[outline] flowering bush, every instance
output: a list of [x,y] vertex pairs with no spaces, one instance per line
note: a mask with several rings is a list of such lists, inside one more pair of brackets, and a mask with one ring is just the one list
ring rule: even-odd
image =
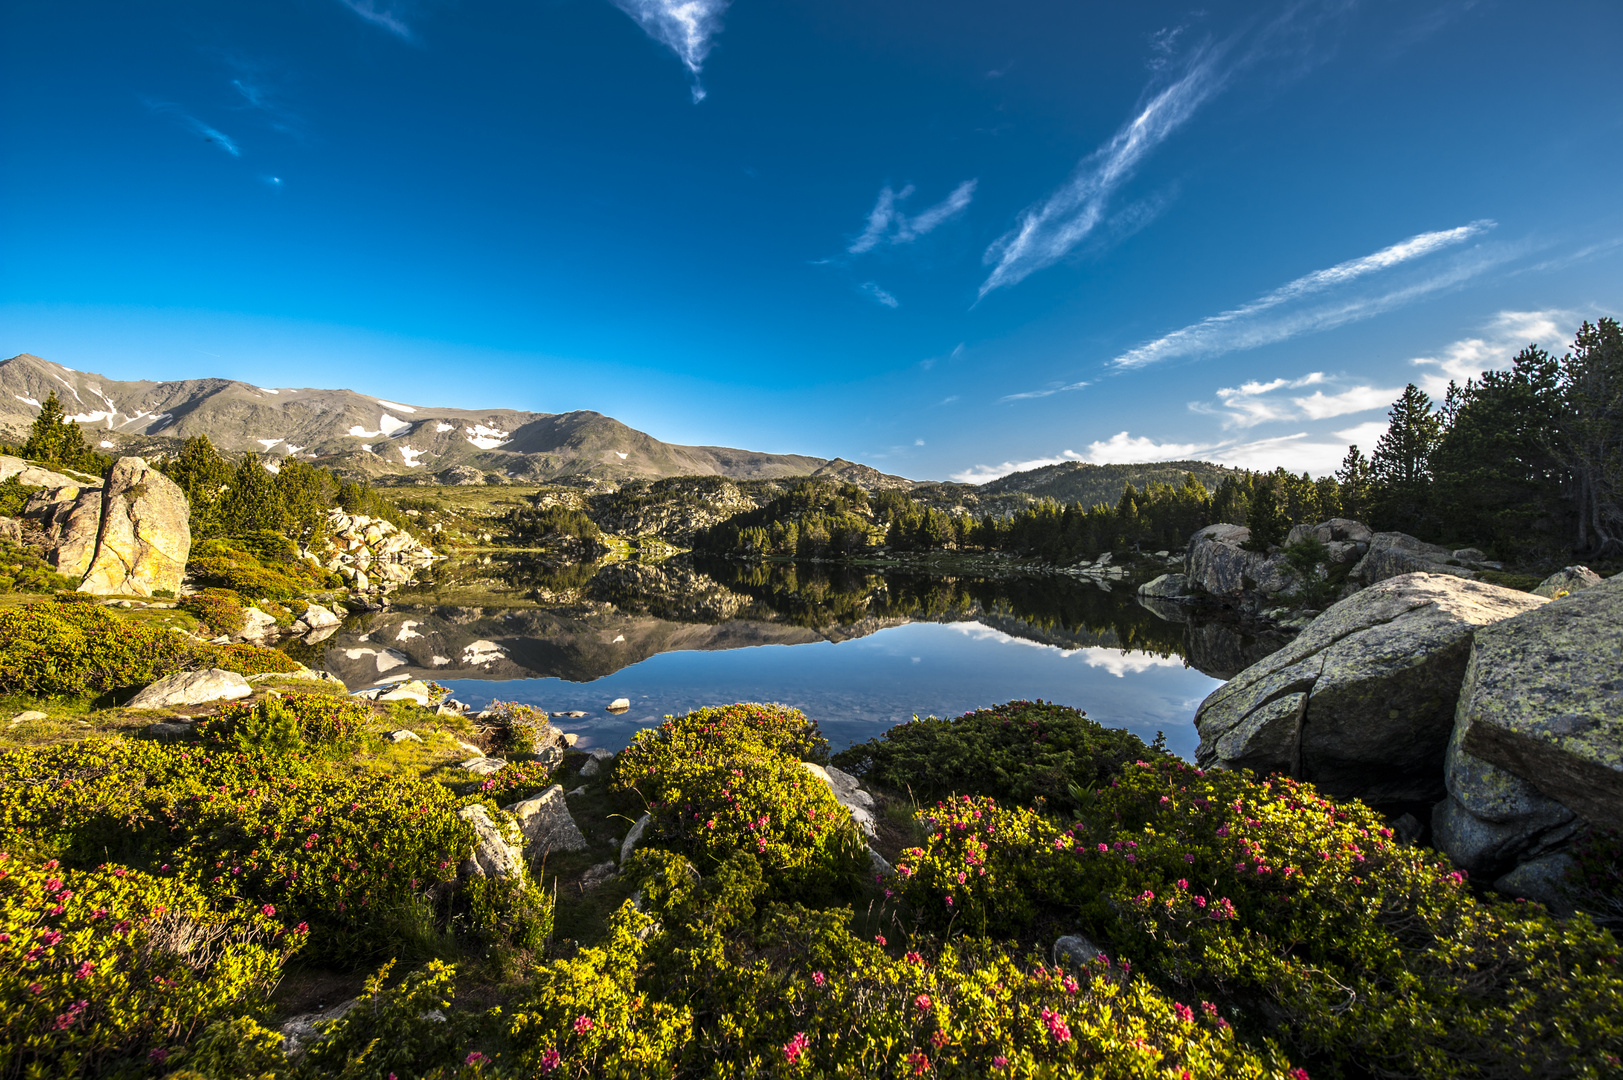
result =
[[637,790],[647,802],[652,819],[647,842],[671,846],[695,859],[702,871],[719,864],[736,851],[749,851],[770,869],[779,888],[787,895],[825,895],[847,884],[866,867],[866,844],[847,810],[838,803],[826,784],[806,770],[792,752],[815,751],[825,744],[813,724],[797,711],[762,705],[701,710],[639,734],[620,756],[615,782],[623,789]]
[[297,671],[301,665],[280,650],[247,644],[231,644],[219,645],[199,641],[191,646],[188,666],[196,669],[217,668],[246,676]]
[[81,871],[63,869],[55,860],[39,863],[0,856],[0,1074],[70,1076],[105,1072],[186,1039],[211,1020],[260,1005],[274,986],[284,960],[304,943],[304,927],[288,929],[272,906],[237,905],[220,912],[195,886],[113,866]]
[[[929,925],[951,924],[946,900],[982,859],[989,871],[971,902],[996,910],[1067,912],[1085,932],[1165,986],[1233,1005],[1245,1031],[1274,1034],[1314,1061],[1389,1074],[1432,1076],[1487,1075],[1501,1060],[1545,1058],[1555,1074],[1597,1067],[1623,1050],[1623,999],[1615,972],[1617,946],[1584,917],[1563,925],[1540,911],[1478,901],[1448,864],[1394,841],[1378,814],[1356,803],[1334,804],[1294,781],[1197,770],[1178,762],[1141,763],[1087,798],[1081,819],[1065,830],[996,830],[1008,817],[964,800],[920,815],[936,831],[897,865],[903,893]],[[1016,881],[995,873],[1004,859],[1031,863]],[[1581,1015],[1567,1009],[1570,1002],[1585,1002]]]
[[932,800],[954,795],[988,795],[1004,802],[1031,804],[1041,799],[1051,811],[1074,811],[1070,786],[1092,784],[1116,774],[1135,760],[1163,757],[1159,742],[1149,747],[1127,730],[1105,728],[1076,709],[1039,701],[1013,701],[951,719],[917,718],[885,731],[880,737],[835,755],[832,763],[869,781],[899,790],[910,790],[916,799]]
[[231,589],[209,588],[182,598],[177,604],[178,608],[192,615],[217,635],[233,635],[242,630],[245,622],[245,612],[241,596]]
[[530,797],[543,791],[551,785],[556,765],[544,760],[510,760],[503,769],[489,776],[477,777],[459,770],[454,771],[470,778],[442,780],[448,787],[460,795],[478,797],[497,805],[507,805]]

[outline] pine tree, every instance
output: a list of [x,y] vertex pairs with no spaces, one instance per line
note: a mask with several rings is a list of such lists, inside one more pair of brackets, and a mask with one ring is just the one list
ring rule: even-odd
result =
[[1596,555],[1623,555],[1623,330],[1615,319],[1603,318],[1595,326],[1585,322],[1577,333],[1573,349],[1561,362],[1561,393],[1564,414],[1561,431],[1551,442],[1561,462],[1569,472],[1577,517],[1577,547]]
[[1244,546],[1253,551],[1266,552],[1271,546],[1283,543],[1291,526],[1291,522],[1278,496],[1275,483],[1270,478],[1257,482],[1246,521],[1251,536]]
[[54,391],[49,394],[31,428],[29,436],[22,448],[21,456],[58,467],[99,474],[102,464],[100,457],[87,443],[78,424],[68,419]]
[[1335,475],[1338,486],[1341,514],[1355,520],[1363,521],[1368,517],[1370,510],[1372,475],[1370,463],[1362,454],[1358,446],[1354,444],[1349,446],[1341,467]]
[[187,497],[190,509],[190,527],[195,538],[219,533],[221,501],[231,482],[234,471],[227,460],[219,454],[206,435],[199,435],[187,440],[178,456],[162,466],[162,471],[181,488]]
[[1381,437],[1370,460],[1376,487],[1374,498],[1374,516],[1378,527],[1416,533],[1429,532],[1434,517],[1429,499],[1431,483],[1430,459],[1442,434],[1442,424],[1428,396],[1411,382],[1390,411],[1388,430]]
[[246,453],[232,478],[230,491],[223,500],[220,514],[222,527],[231,535],[240,535],[260,531],[280,531],[285,526],[286,512],[272,475],[264,467],[255,453]]

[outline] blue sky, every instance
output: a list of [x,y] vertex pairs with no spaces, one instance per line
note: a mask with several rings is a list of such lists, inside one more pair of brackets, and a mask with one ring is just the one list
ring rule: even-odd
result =
[[1028,462],[1202,457],[1255,467],[1333,468],[1350,440],[1371,448],[1395,393],[1411,379],[1430,389],[1500,363],[1532,339],[1557,348],[1581,320],[1623,309],[1623,6],[1612,0],[1296,0],[1290,3],[898,0],[293,0],[272,4],[10,0],[0,12],[0,354],[25,351],[116,378],[236,377],[263,385],[344,386],[411,403],[602,411],[666,440],[853,458],[911,477],[983,479]]

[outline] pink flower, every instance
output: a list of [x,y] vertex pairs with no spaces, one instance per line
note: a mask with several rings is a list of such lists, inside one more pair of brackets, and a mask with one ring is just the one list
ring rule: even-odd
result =
[[923,994],[918,994],[914,1000],[914,1007],[920,1011],[927,1011],[931,1008],[932,1002],[930,996]]
[[1047,1026],[1051,1035],[1057,1042],[1062,1043],[1068,1042],[1072,1036],[1070,1029],[1062,1017],[1052,1010],[1044,1009],[1042,1015],[1042,1019]]
[[472,1051],[465,1057],[464,1065],[471,1065],[486,1060],[485,1055],[476,1051]]
[[576,1018],[573,1024],[573,1030],[578,1035],[582,1035],[590,1031],[594,1025],[593,1019],[589,1015],[583,1014]]
[[886,938],[882,935],[875,935],[874,939],[877,944],[884,947],[887,943]]
[[[543,1072],[549,1074],[559,1068],[561,1061],[561,1056],[555,1048],[550,1048],[541,1056],[540,1065]],[[392,1073],[390,1080],[394,1080]]]
[[1008,1061],[1006,1057],[1002,1055],[997,1055],[992,1060],[992,1067],[999,1069],[1003,1069],[1007,1067]]
[[819,971],[815,971],[812,975],[813,983],[818,987],[824,986],[827,980],[823,972]]
[[1187,879],[1179,879],[1176,884],[1180,890],[1188,890],[1188,883]]
[[1298,1067],[1290,1071],[1287,1075],[1293,1080],[1311,1080],[1305,1070]]
[[923,967],[924,961],[922,955],[915,951],[910,951],[905,954],[904,958],[906,962],[918,965]]
[[267,917],[274,916],[276,912],[275,906],[266,903],[261,909],[261,914]]
[[1192,853],[1186,853],[1183,857],[1186,864],[1193,864],[1195,857]]
[[150,1062],[157,1063],[162,1063],[167,1059],[169,1051],[163,1048],[155,1048],[149,1051],[148,1057]]
[[1191,1008],[1181,1003],[1174,1003],[1173,1010],[1178,1019],[1185,1023],[1194,1023],[1194,1014]]
[[947,907],[952,907],[954,902],[952,895],[946,895],[945,898],[945,903]]
[[809,1040],[805,1032],[799,1032],[788,1042],[783,1045],[782,1050],[787,1063],[794,1064],[807,1049],[809,1045]]
[[93,962],[87,960],[80,964],[75,973],[74,978],[80,980],[84,979],[94,972],[95,966]]
[[909,1053],[905,1062],[912,1067],[912,1075],[921,1076],[931,1068],[931,1064],[927,1056],[920,1052]]

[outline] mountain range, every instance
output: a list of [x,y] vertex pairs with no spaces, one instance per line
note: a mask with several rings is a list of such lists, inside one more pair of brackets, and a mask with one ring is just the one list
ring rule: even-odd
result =
[[111,453],[173,454],[180,440],[203,434],[225,452],[257,451],[274,461],[294,454],[335,466],[345,472],[393,482],[483,482],[488,478],[537,483],[575,479],[613,483],[678,476],[721,475],[741,480],[813,475],[883,486],[910,486],[910,482],[840,459],[666,443],[592,410],[552,414],[506,409],[473,410],[406,404],[342,389],[266,388],[235,380],[119,381],[72,369],[27,353],[0,362],[0,431],[21,442],[49,393],[55,392],[70,418],[79,423],[94,446]]

